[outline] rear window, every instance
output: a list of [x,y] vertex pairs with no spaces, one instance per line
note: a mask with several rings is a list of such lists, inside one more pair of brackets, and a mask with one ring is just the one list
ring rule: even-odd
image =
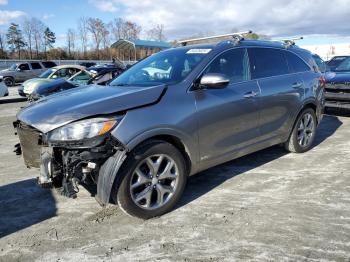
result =
[[43,64],[45,68],[51,68],[57,66],[56,63],[55,63],[51,61],[45,61],[41,63]]
[[253,79],[283,75],[289,73],[288,65],[284,54],[281,50],[277,49],[267,48],[248,48],[248,52],[250,61],[250,65],[251,73]]
[[32,70],[33,69],[41,69],[41,65],[38,63],[31,63]]
[[310,71],[311,69],[303,60],[296,55],[290,52],[286,52],[286,54],[287,60],[292,72],[296,72],[294,73],[301,72]]

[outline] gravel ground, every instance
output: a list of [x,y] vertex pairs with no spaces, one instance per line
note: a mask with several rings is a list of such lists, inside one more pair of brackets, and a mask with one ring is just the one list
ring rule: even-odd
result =
[[287,154],[281,147],[273,147],[213,168],[190,178],[185,194],[180,203],[175,210],[159,218],[144,221],[126,216],[119,208],[111,206],[103,210],[85,189],[81,188],[78,198],[74,200],[65,198],[53,191],[37,188],[34,179],[39,172],[25,168],[22,158],[12,153],[17,138],[13,134],[12,123],[17,109],[25,103],[12,103],[0,105],[0,215],[0,261],[205,261],[229,261],[240,260],[263,261],[350,261],[350,181],[349,177],[350,129],[350,118],[346,117],[326,116],[318,130],[316,145],[310,152],[303,154]]

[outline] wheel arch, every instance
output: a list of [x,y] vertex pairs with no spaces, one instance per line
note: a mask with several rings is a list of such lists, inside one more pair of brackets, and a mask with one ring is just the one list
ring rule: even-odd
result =
[[131,151],[139,145],[146,142],[150,140],[159,140],[167,142],[171,144],[177,148],[183,156],[186,163],[187,174],[193,174],[195,171],[197,160],[198,155],[197,151],[197,147],[191,138],[180,132],[170,129],[163,129],[161,130],[154,130],[149,132],[145,132],[138,136],[133,139],[128,143],[125,146],[128,151]]

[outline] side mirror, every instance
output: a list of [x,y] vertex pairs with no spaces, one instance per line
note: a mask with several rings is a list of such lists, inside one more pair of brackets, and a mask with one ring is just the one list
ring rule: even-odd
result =
[[22,70],[20,68],[16,68],[16,71],[21,72]]
[[210,73],[203,75],[200,80],[199,84],[201,88],[214,89],[220,89],[224,88],[228,85],[230,81],[225,75],[216,73]]

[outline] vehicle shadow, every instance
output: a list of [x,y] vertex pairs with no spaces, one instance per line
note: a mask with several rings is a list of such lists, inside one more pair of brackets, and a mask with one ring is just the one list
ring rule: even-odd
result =
[[327,139],[329,137],[333,135],[336,131],[343,123],[337,116],[333,115],[325,115],[324,114],[323,119],[318,127],[317,132],[317,134],[314,143],[314,147],[317,146]]
[[[274,146],[258,152],[242,157],[207,170],[190,177],[186,188],[184,194],[176,208],[179,208],[193,201],[217,187],[226,181],[236,176],[243,174],[248,171],[263,165],[279,158],[289,153],[281,146]],[[329,137],[336,132],[336,130],[343,124],[337,117],[325,115],[319,127],[315,140],[315,146],[319,145]]]
[[37,186],[34,178],[25,180],[2,186],[0,186],[0,238],[36,224],[50,218],[56,216],[56,203],[51,190],[43,189]]

